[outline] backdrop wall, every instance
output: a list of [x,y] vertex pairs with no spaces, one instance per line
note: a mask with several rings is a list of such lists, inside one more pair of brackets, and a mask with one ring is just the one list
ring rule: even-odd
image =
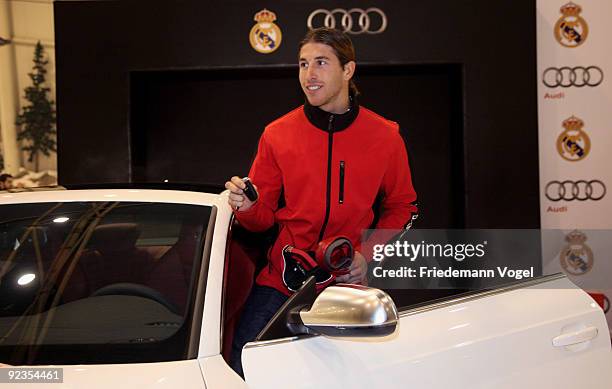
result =
[[[297,83],[296,46],[308,28],[306,23],[315,10],[378,8],[385,16],[384,32],[382,16],[370,11],[370,33],[352,34],[358,54],[358,80],[363,80],[363,104],[400,123],[407,139],[422,215],[419,227],[473,227],[538,228],[540,221],[537,130],[534,0],[508,2],[435,0],[427,2],[365,1],[226,1],[213,6],[201,1],[163,2],[140,2],[72,1],[55,3],[59,126],[59,183],[118,182],[162,179],[223,184],[224,177],[248,172],[255,144],[265,124],[302,102]],[[275,13],[280,39],[275,50],[267,54],[255,50],[249,39],[256,13],[266,8]],[[141,114],[155,106],[163,126]],[[312,17],[314,28],[325,21],[323,13]],[[219,84],[214,85],[213,72],[225,72]],[[359,14],[350,14],[353,26],[359,26]],[[216,120],[210,123],[202,115],[203,111]],[[220,128],[218,120],[224,120],[229,127]],[[504,26],[507,20],[521,29]],[[336,24],[341,25],[341,15],[335,15]]]

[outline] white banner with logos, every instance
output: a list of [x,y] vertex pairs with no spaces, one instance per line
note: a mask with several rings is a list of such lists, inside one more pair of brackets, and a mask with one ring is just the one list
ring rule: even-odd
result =
[[[541,193],[541,227],[546,230],[543,234],[543,268],[545,273],[564,272],[579,286],[591,294],[597,302],[609,308],[609,299],[612,294],[612,194],[608,193],[612,180],[612,60],[610,41],[612,29],[609,19],[612,14],[612,0],[581,0],[577,3],[551,0],[537,0],[537,37],[540,183]],[[612,329],[612,310],[607,315],[609,325]]]

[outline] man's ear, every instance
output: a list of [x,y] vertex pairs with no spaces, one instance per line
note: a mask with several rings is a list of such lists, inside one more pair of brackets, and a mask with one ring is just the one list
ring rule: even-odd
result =
[[344,65],[343,74],[345,80],[350,80],[353,76],[355,72],[356,67],[356,63],[353,61],[349,61]]

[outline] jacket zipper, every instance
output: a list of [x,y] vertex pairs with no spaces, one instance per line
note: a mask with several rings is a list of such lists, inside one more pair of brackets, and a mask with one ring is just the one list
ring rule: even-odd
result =
[[343,205],[344,199],[344,195],[345,165],[345,161],[340,161],[340,165],[339,180],[340,181],[339,186],[339,203]]
[[330,212],[331,183],[331,171],[332,157],[333,137],[332,126],[334,115],[330,115],[328,125],[328,150],[327,173],[327,177],[326,200],[326,209],[325,216],[319,236],[317,243],[322,241],[328,221]]

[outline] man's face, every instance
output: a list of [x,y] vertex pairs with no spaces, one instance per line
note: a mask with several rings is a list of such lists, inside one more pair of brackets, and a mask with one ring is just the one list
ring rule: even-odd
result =
[[340,113],[347,108],[348,102],[348,83],[353,74],[355,65],[352,61],[342,66],[334,51],[330,46],[320,43],[307,43],[301,48],[299,58],[299,81],[309,103],[328,112]]
[[9,178],[11,177],[7,178],[5,182],[4,183],[4,189],[12,189],[13,187],[13,178]]

